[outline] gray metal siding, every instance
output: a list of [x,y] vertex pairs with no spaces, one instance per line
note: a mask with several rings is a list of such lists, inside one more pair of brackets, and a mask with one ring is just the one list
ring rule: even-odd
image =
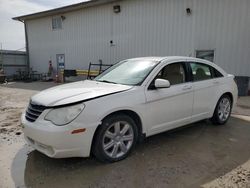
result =
[[[27,69],[27,59],[26,55],[10,54],[3,54],[2,56],[4,68],[4,71],[7,76],[13,76],[14,74],[18,74],[17,72],[18,70],[22,70],[23,71]],[[1,69],[1,64],[0,67]]]
[[28,27],[30,58],[31,66],[42,72],[47,72],[49,60],[52,60],[54,67],[56,67],[56,54],[65,54],[65,63],[67,69],[84,69],[88,67],[89,62],[97,62],[99,58],[106,62],[110,62],[110,48],[109,44],[110,36],[110,20],[112,8],[108,5],[104,5],[106,6],[85,9],[67,14],[64,14],[66,18],[63,22],[63,29],[53,31],[51,27],[51,18],[44,18],[28,22]]
[[[64,14],[66,18],[63,22],[63,30],[52,31],[51,26],[51,17],[27,21],[30,56],[30,63],[33,68],[41,72],[47,72],[49,59],[52,60],[54,67],[56,67],[56,54],[65,54],[66,69],[86,69],[89,62],[97,62],[100,58],[105,63],[113,63],[123,59],[144,56],[161,56],[176,55],[195,56],[195,50],[215,49],[215,63],[224,68],[227,72],[242,76],[250,76],[250,1],[246,0],[156,0],[123,0],[116,4],[121,4],[121,13],[117,14],[113,13],[112,4],[108,4],[84,9],[77,11]],[[186,13],[186,8],[192,8],[192,13],[189,17]],[[110,40],[114,40],[114,46],[109,45]]]
[[27,64],[26,59],[26,55],[18,55],[4,54],[3,57],[3,64],[6,66],[26,66]]

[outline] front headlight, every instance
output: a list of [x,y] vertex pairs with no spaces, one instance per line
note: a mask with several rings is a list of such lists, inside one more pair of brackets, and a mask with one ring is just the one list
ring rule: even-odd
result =
[[81,104],[74,105],[65,107],[57,108],[50,110],[46,115],[44,119],[48,121],[50,121],[54,124],[60,126],[65,125],[73,121],[83,110],[85,106],[85,105],[81,103]]

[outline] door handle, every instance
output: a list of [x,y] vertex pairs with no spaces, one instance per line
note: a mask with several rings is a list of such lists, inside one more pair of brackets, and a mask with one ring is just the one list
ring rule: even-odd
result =
[[182,90],[188,90],[192,89],[192,86],[191,85],[187,85],[183,87]]

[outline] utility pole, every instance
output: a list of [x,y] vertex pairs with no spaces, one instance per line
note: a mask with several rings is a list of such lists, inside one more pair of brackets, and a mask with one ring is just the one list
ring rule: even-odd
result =
[[2,69],[2,71],[4,67],[3,66],[3,54],[2,47],[2,43],[0,43],[0,50],[1,52],[0,57],[0,61]]

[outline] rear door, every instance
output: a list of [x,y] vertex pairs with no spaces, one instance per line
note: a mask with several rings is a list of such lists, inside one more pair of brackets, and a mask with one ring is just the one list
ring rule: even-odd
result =
[[218,97],[217,95],[217,91],[220,83],[218,79],[214,78],[214,68],[206,64],[198,62],[191,62],[189,63],[193,78],[194,96],[193,111],[192,120],[195,121],[207,118],[211,113]]

